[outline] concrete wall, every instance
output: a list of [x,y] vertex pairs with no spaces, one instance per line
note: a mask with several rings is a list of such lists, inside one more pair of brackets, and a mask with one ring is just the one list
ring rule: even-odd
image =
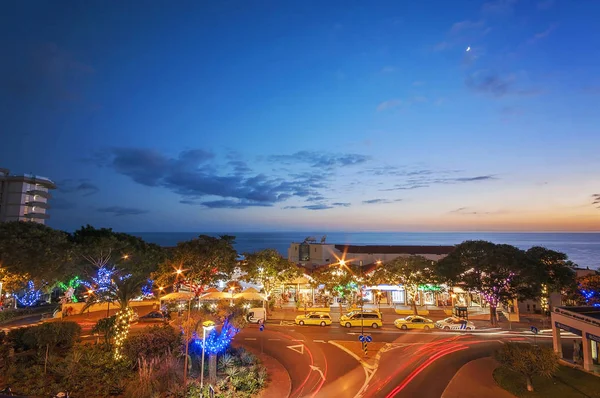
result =
[[[80,314],[85,304],[84,302],[80,302],[76,303],[67,303],[62,306],[63,311],[70,307],[73,308],[73,314]],[[159,305],[159,300],[144,300],[142,301],[133,301],[128,304],[133,308],[142,306]],[[108,303],[98,303],[90,306],[89,308],[89,312],[106,311],[108,307]],[[118,304],[115,302],[110,304],[110,310],[118,308]],[[84,313],[88,313],[88,309],[87,308]]]

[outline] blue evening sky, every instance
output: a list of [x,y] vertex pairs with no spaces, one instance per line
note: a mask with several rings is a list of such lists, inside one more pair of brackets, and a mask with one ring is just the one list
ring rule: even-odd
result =
[[1,3],[0,22],[0,165],[16,173],[32,173],[52,178],[59,186],[52,201],[50,226],[71,230],[87,223],[128,231],[370,230],[375,231],[480,230],[600,230],[600,24],[600,2],[588,0],[395,1],[342,1],[6,1]]

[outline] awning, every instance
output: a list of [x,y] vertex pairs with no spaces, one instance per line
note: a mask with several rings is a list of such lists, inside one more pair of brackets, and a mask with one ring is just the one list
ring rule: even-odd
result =
[[371,290],[390,291],[402,291],[406,290],[401,286],[397,285],[379,285],[375,286],[372,286],[366,287],[366,290]]
[[185,301],[194,299],[195,297],[194,293],[190,292],[174,292],[161,297],[160,298],[161,301]]
[[234,296],[234,299],[238,299],[255,300],[263,301],[267,299],[266,298],[263,294],[259,293],[256,289],[252,288],[248,288]]
[[232,297],[231,293],[222,292],[216,291],[211,291],[204,294],[200,296],[200,300],[216,300],[231,299]]

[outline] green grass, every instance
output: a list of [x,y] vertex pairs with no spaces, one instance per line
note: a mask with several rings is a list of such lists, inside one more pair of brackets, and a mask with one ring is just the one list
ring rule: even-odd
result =
[[499,386],[516,396],[522,398],[587,398],[589,397],[600,398],[600,377],[594,376],[579,370],[574,369],[566,366],[561,366],[553,378],[534,377],[533,384],[535,392],[527,392],[525,377],[510,370],[500,367],[494,371],[493,376]]

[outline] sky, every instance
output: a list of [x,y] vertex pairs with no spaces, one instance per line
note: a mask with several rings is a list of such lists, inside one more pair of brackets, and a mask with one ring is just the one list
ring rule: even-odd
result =
[[340,231],[600,231],[600,44],[600,2],[588,0],[392,1],[268,1],[170,2],[158,1],[4,1],[0,6],[0,168],[48,177],[57,183],[47,225],[71,231],[85,224],[125,231],[280,231],[313,230]]

